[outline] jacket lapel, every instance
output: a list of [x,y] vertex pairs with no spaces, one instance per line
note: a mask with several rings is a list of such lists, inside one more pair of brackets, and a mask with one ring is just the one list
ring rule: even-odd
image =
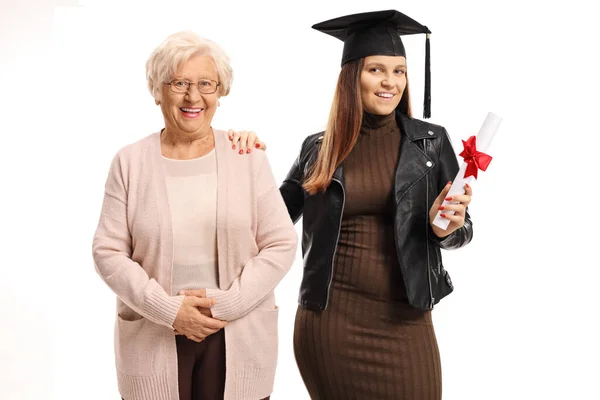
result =
[[399,202],[414,185],[418,181],[424,177],[435,165],[434,161],[428,157],[417,143],[420,140],[427,140],[427,138],[422,136],[415,121],[398,113],[396,117],[398,125],[402,134],[398,166],[396,170],[395,181],[395,188],[396,202]]
[[[343,187],[344,183],[344,179],[343,162],[334,170],[334,172],[332,176],[332,180],[336,180],[340,182]],[[320,148],[320,146],[322,142],[323,136],[322,136],[317,139],[316,144],[316,150],[315,152],[312,160],[305,165],[310,165],[314,164],[315,161],[316,163],[316,157]],[[305,168],[305,174],[307,173],[308,169],[309,168]]]
[[343,184],[344,184],[344,180],[343,161],[335,170],[333,174],[332,179],[337,180]]

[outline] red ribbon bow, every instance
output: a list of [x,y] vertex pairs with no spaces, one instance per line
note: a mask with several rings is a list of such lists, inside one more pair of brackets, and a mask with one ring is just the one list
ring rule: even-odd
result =
[[459,155],[463,158],[467,165],[466,171],[464,177],[465,178],[472,176],[477,180],[478,169],[485,171],[490,163],[492,159],[492,157],[476,149],[476,136],[471,136],[466,142],[462,140],[464,149]]

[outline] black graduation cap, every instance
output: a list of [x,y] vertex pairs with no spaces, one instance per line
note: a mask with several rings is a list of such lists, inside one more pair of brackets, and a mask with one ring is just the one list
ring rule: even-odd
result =
[[360,58],[373,55],[400,56],[406,56],[404,47],[401,40],[400,35],[426,33],[425,87],[424,104],[424,118],[429,118],[431,114],[431,91],[430,54],[429,29],[411,18],[395,10],[386,10],[384,11],[368,12],[343,16],[315,24],[312,28],[335,37],[343,41],[344,46],[341,65]]

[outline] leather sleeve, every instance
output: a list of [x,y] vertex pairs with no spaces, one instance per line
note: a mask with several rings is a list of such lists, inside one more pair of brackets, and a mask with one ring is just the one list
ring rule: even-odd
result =
[[294,224],[299,220],[303,213],[304,205],[304,198],[305,194],[302,185],[304,178],[304,170],[302,161],[306,145],[308,138],[303,142],[299,156],[297,157],[288,174],[279,189],[284,201],[291,219]]

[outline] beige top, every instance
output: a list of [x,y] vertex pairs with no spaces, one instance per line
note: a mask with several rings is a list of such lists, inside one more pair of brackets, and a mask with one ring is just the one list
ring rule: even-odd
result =
[[163,163],[165,170],[167,192],[171,213],[173,236],[173,265],[171,294],[176,295],[184,289],[218,288],[218,274],[216,234],[217,169],[215,153],[214,149],[207,154],[201,157],[188,160],[179,160],[163,157]]

